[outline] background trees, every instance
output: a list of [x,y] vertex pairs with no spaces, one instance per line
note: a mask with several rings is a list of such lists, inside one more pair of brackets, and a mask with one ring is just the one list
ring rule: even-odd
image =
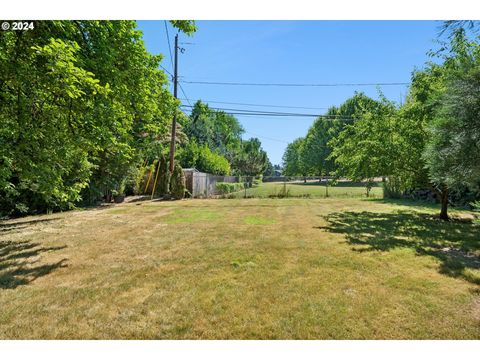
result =
[[344,176],[356,181],[367,181],[367,197],[369,190],[369,185],[373,180],[374,177],[391,174],[396,158],[397,149],[395,145],[396,141],[394,133],[395,119],[393,118],[395,114],[395,108],[393,104],[386,99],[382,97],[380,101],[370,101],[357,107],[353,116],[357,119],[352,123],[345,126],[343,130],[334,138],[329,143],[333,148],[330,158],[335,160],[336,170],[336,176]]
[[480,182],[480,93],[479,89],[480,79],[480,53],[478,43],[468,41],[462,28],[455,31],[450,50],[444,57],[444,64],[442,68],[442,86],[436,95],[433,112],[433,117],[428,128],[429,139],[424,150],[423,157],[428,169],[428,175],[441,197],[442,207],[440,217],[448,220],[447,208],[448,204],[448,193],[452,190],[458,190],[465,186],[478,189]]
[[[133,21],[38,21],[34,32],[0,32],[0,39],[0,144],[0,211],[9,214],[70,208],[81,199],[93,201],[121,187],[129,173],[136,168],[168,132],[168,124],[178,104],[166,88],[167,78],[158,67],[162,57],[149,54],[143,44],[140,32]],[[195,30],[194,22],[183,21],[172,24],[189,33]]]
[[260,140],[256,138],[251,138],[251,139],[243,141],[241,145],[241,150],[237,156],[234,161],[234,167],[236,174],[241,175],[255,176],[263,173],[267,167],[269,162],[268,157],[266,152],[262,149]]
[[298,138],[291,143],[287,145],[287,147],[282,158],[283,162],[283,174],[287,176],[307,176],[306,166],[304,164],[303,152],[303,148],[305,140],[304,138]]
[[267,167],[269,162],[266,152],[261,149],[261,143],[259,139],[242,140],[243,128],[235,117],[224,112],[210,108],[207,104],[197,101],[194,105],[191,113],[184,125],[184,131],[190,141],[180,156],[183,167],[194,167],[201,171],[222,175],[226,175],[232,173],[238,175],[249,175],[254,176],[262,174]]
[[[447,209],[450,195],[454,190],[461,198],[466,192],[478,191],[480,183],[480,59],[480,48],[477,42],[468,40],[462,27],[452,29],[450,40],[439,52],[430,54],[440,58],[441,62],[428,62],[424,69],[413,72],[411,85],[405,103],[400,105],[387,100],[381,94],[378,101],[357,93],[338,108],[331,108],[325,116],[316,120],[303,140],[298,140],[287,147],[284,156],[285,171],[291,174],[300,174],[300,167],[306,173],[320,175],[330,172],[355,180],[371,181],[374,177],[381,176],[386,177],[385,192],[386,196],[397,196],[419,189],[431,188],[437,195],[442,205],[440,215],[441,219],[448,219]],[[341,114],[349,114],[350,119],[336,115]],[[329,120],[328,114],[334,118]]]

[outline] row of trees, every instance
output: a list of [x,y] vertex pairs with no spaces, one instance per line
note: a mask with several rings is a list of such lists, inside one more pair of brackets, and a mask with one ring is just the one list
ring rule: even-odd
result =
[[180,144],[179,159],[184,167],[194,167],[198,170],[219,175],[247,175],[254,176],[262,174],[269,166],[269,161],[266,152],[262,149],[260,139],[252,138],[248,140],[242,140],[243,128],[235,117],[222,111],[210,108],[207,104],[197,101],[193,106],[190,116],[181,121],[182,131],[185,135],[185,142]]
[[[146,164],[151,164],[167,152],[173,114],[177,112],[179,125],[178,132],[179,160],[187,167],[197,166],[202,170],[222,174],[242,172],[261,173],[267,157],[255,139],[242,143],[240,137],[243,130],[236,119],[226,114],[209,110],[206,105],[199,103],[189,117],[179,110],[179,103],[167,89],[168,77],[159,67],[163,55],[153,55],[147,52],[135,21],[36,21],[34,31],[0,31],[0,214],[17,214],[50,211],[71,208],[80,203],[92,203],[133,186],[143,172]],[[193,21],[171,21],[171,25],[189,36],[197,30]],[[260,152],[266,156],[255,163],[255,169],[247,168]]]
[[338,166],[331,157],[333,146],[331,141],[337,137],[342,133],[346,126],[353,123],[354,116],[360,112],[365,108],[370,108],[378,106],[378,102],[368,97],[362,93],[355,93],[353,97],[345,101],[340,107],[330,107],[325,115],[316,119],[308,131],[306,136],[297,139],[288,145],[283,157],[284,174],[288,176],[301,176],[314,175],[318,176],[331,175],[338,171]]
[[411,85],[405,103],[400,106],[388,100],[380,94],[380,100],[369,99],[364,94],[356,94],[338,109],[332,107],[326,115],[342,110],[345,118],[338,117],[334,119],[321,118],[316,120],[305,138],[298,139],[288,146],[283,158],[285,171],[288,175],[333,174],[357,180],[371,181],[376,176],[387,177],[386,188],[387,195],[395,196],[407,191],[429,187],[438,195],[442,205],[440,215],[441,219],[448,219],[447,210],[450,192],[480,188],[480,49],[478,43],[467,38],[461,26],[453,32],[449,44],[445,44],[441,51],[433,55],[440,57],[442,61],[426,63],[425,69],[413,72]]

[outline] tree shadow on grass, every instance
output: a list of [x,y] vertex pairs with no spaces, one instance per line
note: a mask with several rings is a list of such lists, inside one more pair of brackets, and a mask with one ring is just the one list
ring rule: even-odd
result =
[[18,230],[26,228],[32,225],[51,222],[60,219],[58,218],[50,218],[48,219],[44,219],[28,220],[9,222],[0,222],[0,234],[16,230]]
[[480,226],[473,223],[469,220],[461,219],[453,219],[447,222],[439,220],[438,217],[428,214],[406,212],[388,213],[360,212],[337,212],[324,217],[329,224],[325,227],[316,227],[333,233],[345,234],[347,242],[353,246],[352,250],[357,252],[378,251],[384,252],[399,248],[413,248],[419,256],[432,256],[440,260],[440,273],[453,277],[459,277],[480,286],[480,274],[476,271],[480,269]]
[[57,262],[48,264],[41,264],[39,258],[42,253],[56,251],[66,248],[66,245],[53,247],[42,247],[41,244],[28,241],[10,241],[0,241],[0,289],[13,289],[21,285],[25,285],[40,277],[48,274],[58,268],[66,267],[66,258]]

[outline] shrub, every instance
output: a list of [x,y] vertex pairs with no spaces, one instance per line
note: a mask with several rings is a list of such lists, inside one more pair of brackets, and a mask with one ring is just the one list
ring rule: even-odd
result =
[[[171,179],[170,178],[170,173],[168,163],[164,156],[161,156],[159,161],[160,161],[158,178],[157,189],[157,193],[161,195],[166,195],[169,191],[169,187]],[[183,175],[183,170],[182,173]]]
[[179,152],[179,160],[184,167],[193,167],[200,171],[217,175],[229,175],[231,171],[230,164],[226,158],[210,149],[207,145],[199,145],[192,139],[186,147]]
[[182,199],[184,198],[186,189],[185,184],[185,178],[182,167],[179,163],[175,163],[174,170],[172,174],[170,186],[171,186],[170,191],[171,194],[173,198],[178,199]]
[[239,191],[245,188],[243,183],[231,183],[221,182],[217,182],[216,185],[216,191],[221,195]]

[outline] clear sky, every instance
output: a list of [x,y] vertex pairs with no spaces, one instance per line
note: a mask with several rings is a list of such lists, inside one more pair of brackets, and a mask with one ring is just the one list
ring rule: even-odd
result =
[[[195,44],[179,44],[186,50],[179,55],[179,80],[231,82],[282,83],[366,83],[409,82],[412,70],[421,67],[428,60],[427,51],[435,48],[440,23],[432,21],[197,21],[198,30],[191,38],[180,33],[179,42],[187,42]],[[206,85],[182,83],[183,88],[191,103],[200,99],[214,107],[316,114],[323,114],[329,106],[341,104],[356,91],[363,91],[369,96],[378,98],[378,89],[374,86],[304,87],[263,87]],[[237,117],[245,128],[244,138],[259,137],[273,164],[280,164],[284,150],[288,142],[305,134],[315,118],[297,117],[255,117],[242,115]],[[150,52],[164,55],[163,66],[173,74],[164,21],[138,21],[139,28],[143,31],[145,44]],[[407,86],[381,86],[382,92],[390,99],[398,102],[405,97]],[[213,103],[213,101],[321,108],[317,109],[298,109],[244,106]],[[172,50],[175,31],[168,23],[168,28]],[[179,97],[184,97],[179,88]]]

